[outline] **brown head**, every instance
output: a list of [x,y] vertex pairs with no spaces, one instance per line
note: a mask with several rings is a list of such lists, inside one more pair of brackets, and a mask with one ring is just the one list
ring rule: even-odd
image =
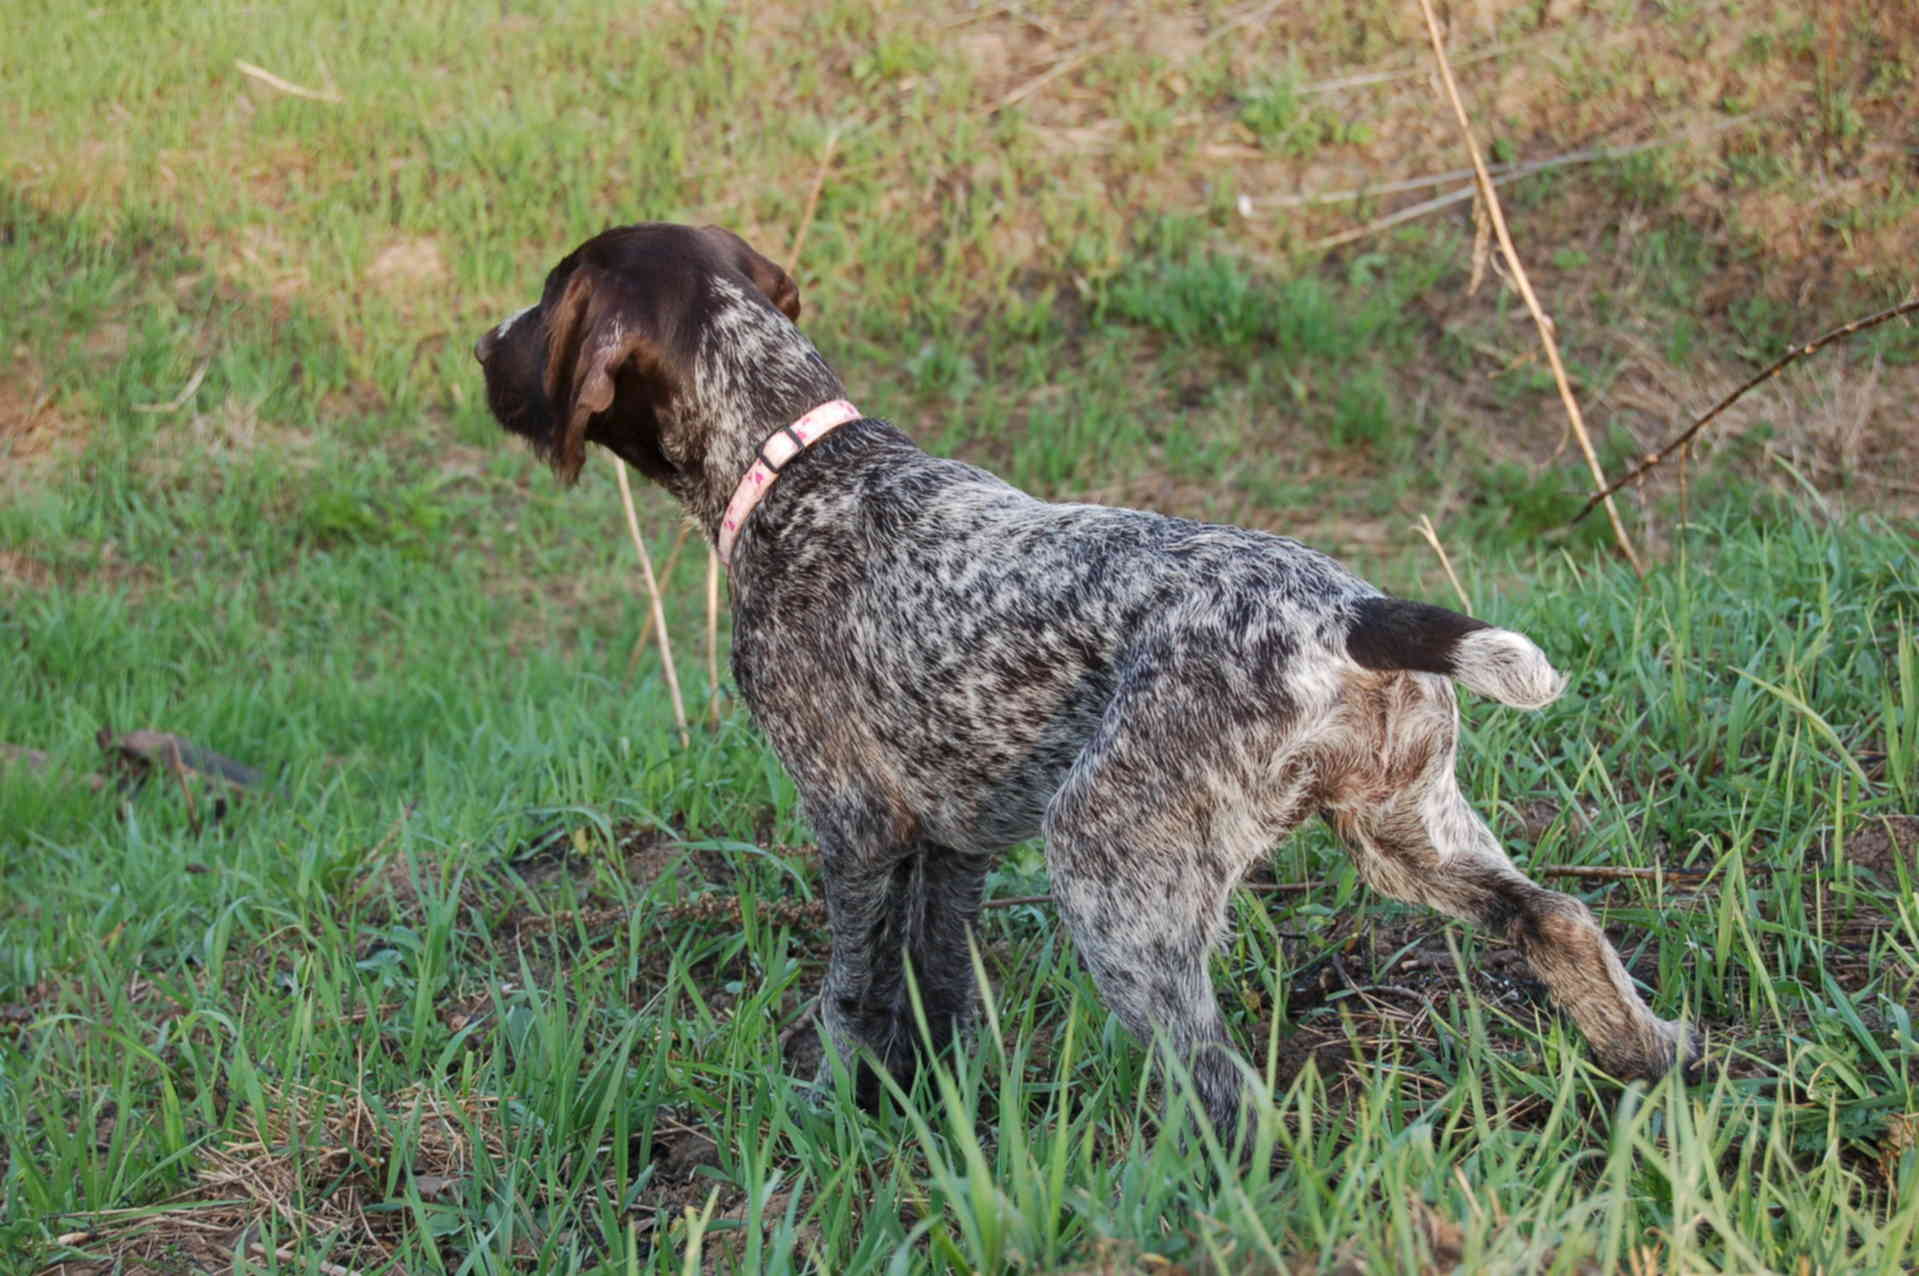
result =
[[484,369],[489,407],[502,427],[525,437],[565,482],[578,478],[587,441],[601,444],[649,477],[687,494],[708,451],[700,421],[688,419],[698,368],[720,313],[744,306],[762,308],[769,323],[785,326],[800,313],[798,289],[783,270],[726,229],[646,223],[607,230],[582,244],[549,272],[540,301],[486,332],[474,348]]

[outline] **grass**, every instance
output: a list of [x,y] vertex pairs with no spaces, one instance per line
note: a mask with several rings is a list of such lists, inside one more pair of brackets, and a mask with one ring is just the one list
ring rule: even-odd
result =
[[[276,584],[288,623],[268,629],[240,605],[263,578],[187,582],[135,609],[108,590],[8,604],[9,737],[45,723],[156,720],[275,770],[275,785],[196,838],[175,792],[154,783],[117,805],[11,777],[0,792],[0,827],[28,830],[8,859],[0,985],[10,1010],[0,1120],[8,1138],[6,1241],[33,1266],[63,1253],[52,1236],[92,1231],[78,1251],[150,1244],[177,1263],[208,1251],[173,1218],[257,1219],[276,1249],[356,1265],[677,1270],[693,1250],[742,1270],[1057,1267],[1086,1263],[1471,1265],[1566,1270],[1644,1260],[1660,1270],[1898,1270],[1915,1252],[1919,917],[1913,906],[1919,659],[1907,536],[1869,523],[1819,528],[1701,527],[1688,554],[1640,588],[1618,567],[1538,565],[1526,600],[1480,604],[1539,637],[1575,678],[1575,695],[1535,718],[1474,707],[1464,782],[1505,828],[1534,827],[1533,864],[1692,867],[1709,877],[1620,883],[1590,892],[1665,1012],[1692,1014],[1714,1035],[1715,1069],[1702,1086],[1616,1090],[1486,938],[1367,898],[1329,840],[1315,831],[1276,852],[1277,878],[1318,883],[1305,897],[1240,898],[1238,933],[1215,970],[1235,1027],[1272,1095],[1251,1170],[1230,1173],[1214,1148],[1181,1145],[1139,1045],[1113,1028],[1044,905],[991,911],[978,939],[993,1012],[976,1051],[872,1119],[838,1098],[810,1108],[780,1065],[823,955],[811,862],[799,843],[790,789],[739,717],[679,752],[655,684],[621,697],[623,627],[522,651],[454,565],[429,589],[404,545],[314,555]],[[378,652],[398,618],[414,650],[342,670],[320,652]],[[995,893],[1029,892],[1038,866],[1030,848],[1010,857]],[[215,1191],[204,1176],[223,1156],[242,1167]],[[278,1213],[244,1204],[279,1182]]]
[[[46,752],[48,770],[0,763],[0,1272],[236,1266],[275,1271],[1148,1270],[1902,1271],[1918,1260],[1919,609],[1903,403],[1919,366],[1910,330],[1888,326],[1728,418],[1688,473],[1634,506],[1661,564],[1643,585],[1610,561],[1597,528],[1562,529],[1582,496],[1522,315],[1497,286],[1468,294],[1469,223],[1419,224],[1317,260],[1296,248],[1397,207],[1374,197],[1244,218],[1237,199],[1455,168],[1454,139],[1410,127],[1430,111],[1407,12],[1361,4],[1328,26],[1311,13],[1144,6],[1122,13],[960,14],[838,3],[796,9],[293,5],[267,21],[238,5],[96,9],[30,2],[0,60],[0,618],[0,742]],[[653,216],[726,222],[780,258],[833,140],[799,275],[810,329],[865,405],[1036,490],[1272,526],[1327,546],[1391,587],[1443,601],[1448,587],[1405,525],[1431,512],[1481,614],[1526,629],[1575,677],[1575,694],[1538,716],[1470,705],[1464,784],[1536,870],[1673,869],[1665,878],[1562,878],[1597,907],[1663,1013],[1690,1013],[1713,1034],[1715,1067],[1699,1086],[1616,1087],[1498,943],[1369,897],[1321,830],[1276,849],[1213,973],[1263,1096],[1249,1162],[1181,1133],[1182,1088],[1106,1016],[1046,904],[992,908],[977,937],[991,1006],[978,1044],[873,1116],[798,1092],[818,1048],[804,1011],[824,959],[815,866],[791,788],[736,704],[678,748],[604,465],[561,494],[486,419],[466,347],[481,327],[526,301],[554,255],[607,222]],[[1728,93],[1759,120],[1709,145],[1670,148],[1512,186],[1522,241],[1613,469],[1771,352],[1910,286],[1909,187],[1882,149],[1919,61],[1894,6],[1817,19],[1711,3],[1668,7],[1627,33],[1519,5],[1456,32],[1468,90],[1503,103],[1489,133],[1518,161],[1721,116]],[[265,792],[184,798],[170,776],[97,793],[98,731],[155,726],[269,771]],[[1044,892],[1039,851],[1004,858],[996,897]],[[691,558],[668,603],[683,648],[701,606]],[[652,495],[642,514],[663,558],[674,516]],[[339,101],[265,89],[236,59]]]

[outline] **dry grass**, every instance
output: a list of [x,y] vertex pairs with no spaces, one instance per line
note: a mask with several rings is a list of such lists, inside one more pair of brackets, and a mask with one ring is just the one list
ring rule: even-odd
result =
[[158,1270],[224,1268],[238,1253],[258,1261],[268,1256],[312,1262],[331,1276],[388,1262],[401,1236],[420,1221],[409,1203],[459,1198],[473,1172],[476,1154],[498,1162],[509,1150],[498,1099],[487,1096],[447,1097],[421,1085],[386,1097],[333,1088],[267,1085],[240,1123],[248,1134],[205,1148],[194,1171],[195,1187],[171,1201],[135,1210],[108,1212],[97,1230],[63,1236],[63,1244],[86,1255],[47,1269],[67,1276],[144,1266]]

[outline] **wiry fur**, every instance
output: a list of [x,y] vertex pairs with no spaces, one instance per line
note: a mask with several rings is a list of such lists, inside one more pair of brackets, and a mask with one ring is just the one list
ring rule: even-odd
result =
[[[1284,537],[1132,510],[1041,502],[977,467],[927,455],[889,423],[869,419],[846,425],[791,461],[743,527],[732,560],[733,672],[746,702],[795,780],[820,843],[833,950],[820,1003],[826,1036],[848,1064],[911,1072],[920,1046],[906,984],[912,971],[938,1047],[972,1018],[976,996],[967,940],[994,853],[1042,833],[1059,910],[1109,1006],[1143,1038],[1159,1031],[1192,1068],[1209,1115],[1232,1130],[1242,1085],[1206,973],[1232,887],[1269,848],[1315,811],[1328,817],[1372,887],[1483,924],[1513,939],[1613,1072],[1652,1077],[1690,1056],[1690,1034],[1651,1015],[1585,905],[1520,875],[1454,784],[1457,715],[1451,677],[1510,705],[1542,705],[1564,684],[1530,640],[1437,607],[1387,598],[1326,556]],[[799,304],[784,274],[725,232],[649,224],[604,233],[556,267],[540,309],[487,335],[478,347],[497,414],[563,466],[565,411],[550,393],[548,311],[583,278],[618,294],[619,341],[642,351],[611,369],[619,393],[583,430],[669,488],[711,539],[729,495],[767,435],[844,389],[791,319]]]

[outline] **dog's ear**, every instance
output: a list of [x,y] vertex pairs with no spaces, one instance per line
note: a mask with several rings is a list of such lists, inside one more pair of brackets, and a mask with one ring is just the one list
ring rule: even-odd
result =
[[728,257],[789,320],[797,320],[801,312],[801,303],[798,289],[791,277],[778,265],[755,250],[739,236],[726,228],[714,225],[705,227],[703,232],[717,241]]
[[655,479],[671,469],[658,449],[654,399],[671,389],[664,384],[665,362],[659,341],[647,328],[642,309],[620,284],[596,267],[581,264],[549,311],[545,389],[561,430],[549,456],[558,478],[569,484],[576,480],[584,463],[584,447],[592,419],[612,409],[623,384],[630,393],[644,393],[650,402],[634,405],[649,437],[622,440],[614,449]]

